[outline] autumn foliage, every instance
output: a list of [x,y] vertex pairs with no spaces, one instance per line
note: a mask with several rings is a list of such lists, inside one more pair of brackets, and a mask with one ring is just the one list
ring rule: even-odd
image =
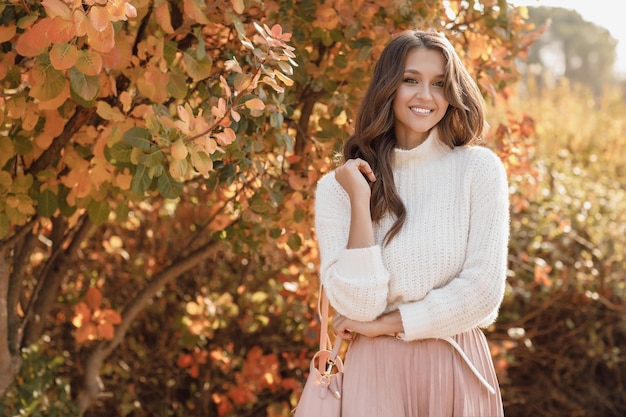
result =
[[[410,27],[445,29],[491,104],[498,109],[511,98],[519,73],[515,64],[541,32],[525,23],[525,8],[513,8],[502,1],[323,1],[79,0],[7,1],[0,8],[0,298],[0,348],[0,411],[16,413],[23,407],[59,415],[152,415],[287,416],[297,400],[315,341],[317,321],[312,311],[317,289],[317,253],[311,201],[317,179],[334,167],[335,154],[350,131],[351,122],[376,58],[392,35]],[[525,179],[511,196],[517,213],[527,211],[539,177],[531,162],[536,124],[531,116],[512,112],[493,122],[487,140],[501,155],[511,176]],[[553,272],[537,264],[538,286],[550,281]],[[506,355],[511,340],[500,340],[493,356]]]

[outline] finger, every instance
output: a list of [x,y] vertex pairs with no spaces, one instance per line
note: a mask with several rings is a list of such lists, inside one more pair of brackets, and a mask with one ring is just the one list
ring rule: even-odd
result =
[[358,170],[362,173],[372,182],[376,181],[376,178],[370,165],[366,161],[362,160],[359,159]]

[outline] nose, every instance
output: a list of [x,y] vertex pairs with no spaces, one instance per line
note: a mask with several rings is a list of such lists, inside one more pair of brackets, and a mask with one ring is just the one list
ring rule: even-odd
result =
[[427,83],[422,83],[417,86],[416,96],[419,98],[424,99],[429,99],[432,97],[431,90],[431,86]]

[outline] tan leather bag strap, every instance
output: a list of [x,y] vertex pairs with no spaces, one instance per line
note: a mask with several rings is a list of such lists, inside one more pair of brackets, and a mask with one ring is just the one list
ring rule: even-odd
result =
[[[322,284],[320,284],[317,307],[320,318],[320,330],[319,349],[320,351],[329,350],[330,354],[327,362],[330,361],[334,362],[339,352],[343,339],[337,336],[334,345],[332,343],[328,331],[329,302]],[[323,374],[327,364],[323,361],[319,361],[318,368]]]

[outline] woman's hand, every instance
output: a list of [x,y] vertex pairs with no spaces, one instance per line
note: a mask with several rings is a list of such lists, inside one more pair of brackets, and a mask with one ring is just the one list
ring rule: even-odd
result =
[[354,321],[335,312],[332,322],[334,330],[338,337],[348,340],[353,340],[357,333],[369,337],[374,337],[399,333],[404,331],[400,315],[397,310],[381,316],[374,321],[364,322]]
[[335,170],[335,178],[346,191],[350,195],[351,199],[358,196],[366,197],[369,201],[371,194],[370,188],[366,178],[373,182],[377,180],[368,162],[359,158],[347,160],[344,164]]

